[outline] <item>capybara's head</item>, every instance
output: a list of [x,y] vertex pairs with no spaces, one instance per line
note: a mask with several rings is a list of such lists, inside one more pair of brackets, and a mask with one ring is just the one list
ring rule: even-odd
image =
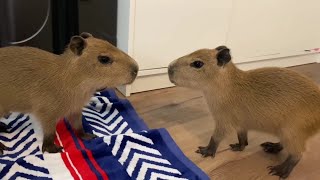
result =
[[99,39],[94,37],[88,33],[84,32],[77,36],[73,36],[70,41],[67,51],[74,57],[72,61],[74,69],[80,72],[79,75],[85,78],[86,84],[90,83],[89,84],[99,90],[105,89],[127,84],[131,84],[135,79],[137,75],[139,68],[135,60],[125,53],[105,40]]
[[171,82],[178,86],[193,88],[198,89],[202,89],[208,85],[214,83],[227,69],[228,64],[231,64],[231,59],[230,50],[225,46],[220,46],[214,49],[201,49],[180,58],[170,63],[168,70],[169,78]]

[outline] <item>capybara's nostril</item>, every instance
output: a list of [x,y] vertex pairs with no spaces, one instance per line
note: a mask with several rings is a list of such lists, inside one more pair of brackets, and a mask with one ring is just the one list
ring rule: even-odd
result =
[[135,76],[137,75],[139,70],[138,67],[134,66],[132,69],[132,75]]
[[133,71],[132,74],[134,76],[138,75],[137,74],[137,71]]
[[168,68],[168,73],[169,75],[173,75],[174,73],[174,67],[173,69],[170,65]]

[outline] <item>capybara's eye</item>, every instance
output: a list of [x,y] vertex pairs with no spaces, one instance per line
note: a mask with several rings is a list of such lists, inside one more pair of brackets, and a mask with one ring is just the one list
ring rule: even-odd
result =
[[198,69],[202,67],[204,64],[202,61],[195,61],[191,63],[190,66]]
[[113,61],[107,56],[98,56],[98,59],[101,64],[112,64]]

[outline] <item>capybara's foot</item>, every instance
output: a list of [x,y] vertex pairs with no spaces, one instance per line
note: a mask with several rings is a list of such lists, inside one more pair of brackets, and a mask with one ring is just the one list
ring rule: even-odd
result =
[[57,153],[62,152],[63,148],[63,147],[55,145],[56,144],[51,143],[49,144],[43,144],[42,149],[43,152],[53,153]]
[[62,152],[63,147],[59,146],[55,144],[54,143],[54,134],[50,134],[52,135],[45,135],[44,138],[42,148],[42,152],[56,153],[61,152]]
[[277,176],[284,179],[288,177],[295,166],[296,166],[300,159],[294,158],[293,157],[289,155],[289,156],[284,162],[279,165],[273,166],[269,166],[268,169],[270,170],[269,174]]
[[266,143],[262,143],[261,146],[262,146],[264,151],[268,153],[275,154],[279,153],[283,148],[283,146],[279,143],[265,142]]
[[0,155],[3,155],[3,151],[8,149],[4,144],[0,142]]
[[219,143],[216,142],[212,136],[209,143],[206,147],[204,147],[200,146],[196,152],[197,153],[201,154],[203,158],[204,157],[209,157],[207,156],[215,157],[215,154]]
[[230,146],[232,151],[243,151],[244,150],[246,145],[242,144],[236,143],[235,144],[231,144],[228,146]]
[[216,150],[214,148],[210,148],[210,146],[202,147],[200,146],[196,152],[197,153],[201,154],[203,158],[204,157],[208,157],[209,156],[214,157],[215,155]]
[[97,136],[93,134],[87,133],[80,133],[79,136],[82,140],[90,140],[96,138]]
[[4,115],[4,118],[8,119],[11,115],[11,113],[8,113]]
[[9,126],[2,122],[0,122],[0,132],[6,132],[7,133],[9,128],[11,128]]

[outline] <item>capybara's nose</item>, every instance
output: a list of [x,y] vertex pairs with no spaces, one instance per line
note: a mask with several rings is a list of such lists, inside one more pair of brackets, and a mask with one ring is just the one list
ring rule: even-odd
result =
[[168,69],[168,73],[171,77],[174,73],[174,68],[171,66],[169,66]]
[[132,70],[132,74],[133,76],[137,76],[139,70],[137,66],[134,66]]

